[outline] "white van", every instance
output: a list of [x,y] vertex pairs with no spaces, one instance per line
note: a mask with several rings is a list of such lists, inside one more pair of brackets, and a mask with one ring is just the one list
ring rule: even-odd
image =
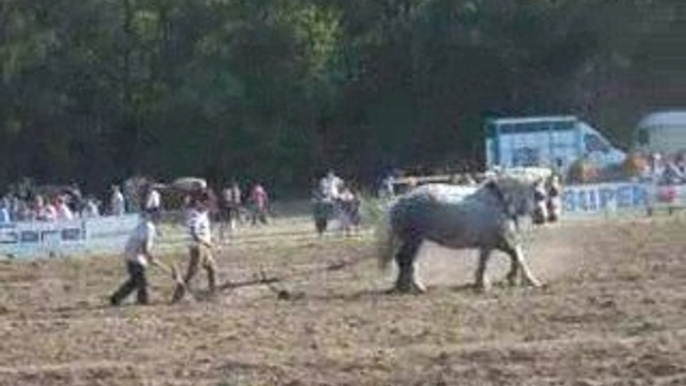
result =
[[634,137],[635,147],[638,150],[649,153],[674,154],[682,151],[686,151],[686,110],[672,111],[655,112],[644,117],[637,126]]

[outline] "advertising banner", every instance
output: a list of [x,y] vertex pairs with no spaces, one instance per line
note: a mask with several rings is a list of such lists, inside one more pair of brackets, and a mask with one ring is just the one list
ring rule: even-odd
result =
[[603,183],[599,184],[569,185],[563,188],[563,214],[588,214],[645,209],[650,199],[650,191],[649,186],[641,183]]
[[19,222],[0,225],[0,254],[6,257],[22,259],[41,257],[57,257],[86,252],[99,253],[118,253],[124,246],[129,234],[135,227],[138,222],[138,214],[68,221],[52,222]]

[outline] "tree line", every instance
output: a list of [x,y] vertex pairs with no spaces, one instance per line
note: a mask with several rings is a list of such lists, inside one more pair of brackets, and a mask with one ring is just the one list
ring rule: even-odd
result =
[[620,146],[630,144],[632,127],[641,114],[659,108],[678,107],[686,95],[685,12],[679,0],[84,0],[0,0],[0,184],[5,184],[27,175],[45,182],[77,182],[94,189],[137,173],[164,178],[185,175],[203,176],[219,182],[231,178],[263,182],[280,189],[307,188],[313,177],[332,166],[346,177],[368,182],[389,167],[407,168],[478,164],[483,160],[482,120],[493,115],[577,114],[593,122]]

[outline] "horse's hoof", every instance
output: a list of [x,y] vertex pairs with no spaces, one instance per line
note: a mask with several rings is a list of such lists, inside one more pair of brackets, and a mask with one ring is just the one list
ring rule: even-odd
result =
[[416,293],[425,293],[427,290],[425,285],[419,282],[414,282],[412,285],[412,291]]
[[389,290],[390,293],[401,294],[420,294],[426,292],[426,288],[424,286],[420,285],[413,285],[409,286],[398,286],[394,287],[390,292]]
[[534,288],[541,288],[545,285],[544,284],[537,280],[531,280],[527,283],[529,287]]
[[412,289],[407,287],[398,287],[394,288],[393,292],[399,294],[410,294],[412,293]]

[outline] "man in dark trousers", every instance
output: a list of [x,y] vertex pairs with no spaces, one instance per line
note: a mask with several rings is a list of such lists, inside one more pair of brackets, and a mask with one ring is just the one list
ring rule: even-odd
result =
[[174,270],[167,267],[153,257],[151,250],[153,246],[156,233],[156,228],[153,222],[151,213],[147,212],[143,212],[139,223],[130,236],[126,245],[124,256],[129,277],[110,298],[110,303],[115,306],[119,304],[135,290],[137,293],[137,303],[143,305],[149,302],[148,287],[146,274],[146,270],[149,264],[155,265],[166,272],[176,276]]

